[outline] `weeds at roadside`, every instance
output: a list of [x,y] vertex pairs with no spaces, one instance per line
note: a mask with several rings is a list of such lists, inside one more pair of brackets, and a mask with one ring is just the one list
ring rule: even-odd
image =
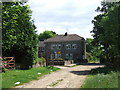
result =
[[120,72],[115,69],[107,67],[99,67],[101,68],[92,69],[90,72],[90,74],[87,78],[85,82],[82,86],[81,88],[118,88],[118,77],[120,74]]

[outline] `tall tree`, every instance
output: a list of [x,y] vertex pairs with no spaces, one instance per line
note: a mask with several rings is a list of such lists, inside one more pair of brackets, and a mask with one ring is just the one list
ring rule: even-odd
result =
[[92,48],[93,50],[93,44],[92,46],[93,39],[91,38],[86,38],[86,52],[91,52]]
[[102,7],[98,7],[97,11],[103,12],[102,13],[96,16],[92,22],[94,25],[93,31],[92,31],[94,39],[94,44],[97,45],[102,46],[103,51],[102,56],[103,54],[105,61],[106,59],[106,62],[113,66],[120,66],[120,41],[119,43],[120,37],[120,1],[118,2],[109,3],[107,2],[103,2],[101,3]]
[[86,38],[86,49],[87,55],[88,59],[87,57],[88,61],[90,60],[91,61],[99,61],[100,57],[99,56],[101,55],[102,51],[100,48],[100,46],[93,45],[95,44],[93,43],[94,39],[90,38]]
[[2,33],[3,39],[3,56],[14,56],[16,61],[16,63],[20,63],[22,69],[28,69],[30,65],[31,67],[33,62],[33,61],[37,56],[37,47],[38,39],[35,29],[36,28],[32,21],[31,16],[32,11],[30,9],[28,5],[24,5],[24,3],[12,2],[5,2],[4,4],[3,2],[2,14],[3,24],[2,22],[3,30],[2,28],[3,34]]
[[40,33],[38,39],[39,37],[39,41],[43,41],[49,38],[53,37],[57,35],[54,31],[49,31],[47,30],[42,33]]

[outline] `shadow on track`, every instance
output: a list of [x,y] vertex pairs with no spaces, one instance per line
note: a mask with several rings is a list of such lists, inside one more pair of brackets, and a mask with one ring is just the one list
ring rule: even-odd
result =
[[[77,75],[94,75],[102,73],[104,74],[108,74],[112,72],[113,71],[118,71],[114,68],[110,67],[98,67],[99,68],[95,68],[90,70],[86,70],[82,71],[84,70],[76,71],[71,71],[69,72]],[[81,64],[77,64],[79,65],[92,66],[98,66],[103,65],[104,66],[104,64],[98,63],[83,63]]]

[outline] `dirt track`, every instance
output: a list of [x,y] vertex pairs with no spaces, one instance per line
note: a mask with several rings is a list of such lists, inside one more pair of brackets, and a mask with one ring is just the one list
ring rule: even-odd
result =
[[80,88],[80,87],[84,82],[86,78],[86,77],[89,73],[89,71],[93,68],[101,67],[103,65],[79,65],[81,66],[69,67],[63,67],[59,66],[57,67],[61,68],[61,70],[54,72],[53,72],[50,74],[44,76],[38,80],[35,80],[30,82],[23,85],[18,86],[15,88]]

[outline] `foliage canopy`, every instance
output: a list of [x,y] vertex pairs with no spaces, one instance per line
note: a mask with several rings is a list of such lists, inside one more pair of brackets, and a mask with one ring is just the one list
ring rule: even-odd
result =
[[49,31],[47,30],[42,33],[40,33],[38,39],[39,37],[39,41],[43,41],[47,39],[57,35],[54,31]]
[[12,2],[5,2],[3,3],[2,12],[2,20],[3,18],[2,26],[3,26],[2,30],[3,34],[2,35],[3,39],[3,43],[2,47],[3,51],[3,56],[14,56],[16,60],[16,63],[20,63],[22,64],[22,68],[30,68],[28,67],[32,65],[34,59],[36,59],[37,55],[37,49],[38,37],[35,30],[36,27],[35,26],[33,23],[33,19],[32,21],[31,16],[32,11],[30,9],[28,5],[24,5],[24,3]]
[[97,9],[98,12],[101,12],[101,14],[97,15],[92,22],[94,25],[94,27],[92,31],[94,39],[94,45],[101,46],[102,51],[103,51],[101,55],[102,59],[103,59],[107,62],[106,63],[111,65],[112,66],[119,67],[120,65],[120,41],[119,43],[120,37],[120,1],[118,2],[111,2],[113,3],[103,2],[101,3],[102,7],[100,8],[99,6]]

